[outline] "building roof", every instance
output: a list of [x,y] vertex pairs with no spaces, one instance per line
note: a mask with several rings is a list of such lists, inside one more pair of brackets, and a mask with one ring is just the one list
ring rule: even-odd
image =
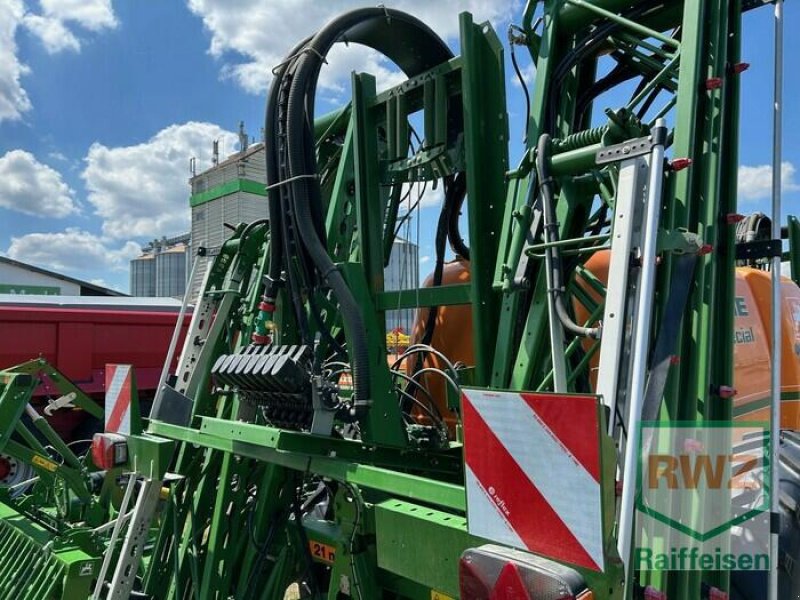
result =
[[92,296],[127,296],[127,294],[82,280],[64,275],[60,273],[52,271],[2,256],[0,256],[0,264],[5,264],[36,273],[44,275],[80,286],[81,290],[81,295]]
[[248,148],[243,152],[239,151],[231,154],[226,159],[222,160],[216,165],[214,165],[190,178],[190,183],[197,179],[207,175],[212,172],[230,165],[242,160],[245,160],[249,158],[254,154],[261,152],[264,152],[265,147],[263,142],[258,142],[248,146]]

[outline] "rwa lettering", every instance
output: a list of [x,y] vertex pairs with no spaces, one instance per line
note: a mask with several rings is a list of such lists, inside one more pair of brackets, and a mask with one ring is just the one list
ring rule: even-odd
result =
[[[677,456],[671,455],[654,454],[649,456],[648,486],[652,489],[659,489],[660,480],[664,481],[668,489],[697,489],[704,480],[708,489],[721,489],[724,485],[729,489],[752,489],[755,479],[744,477],[758,466],[758,460],[755,456],[733,455],[718,455],[698,454],[694,455],[682,454]],[[728,464],[732,467],[726,480],[725,476]]]

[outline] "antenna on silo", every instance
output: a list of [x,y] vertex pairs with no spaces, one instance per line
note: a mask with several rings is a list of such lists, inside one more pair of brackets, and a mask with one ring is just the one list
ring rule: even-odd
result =
[[244,122],[240,120],[239,127],[239,131],[238,135],[240,148],[240,152],[245,152],[248,147],[248,136],[244,128]]

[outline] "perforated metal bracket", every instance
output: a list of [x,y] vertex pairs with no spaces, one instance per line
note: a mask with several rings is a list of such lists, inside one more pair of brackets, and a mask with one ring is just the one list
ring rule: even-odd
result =
[[654,143],[651,135],[639,138],[633,139],[615,145],[606,147],[597,152],[595,159],[597,165],[607,164],[624,160],[643,155],[649,154]]

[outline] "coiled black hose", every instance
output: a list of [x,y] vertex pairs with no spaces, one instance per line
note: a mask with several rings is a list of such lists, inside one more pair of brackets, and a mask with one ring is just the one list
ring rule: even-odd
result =
[[[399,11],[383,8],[366,8],[352,11],[334,19],[325,26],[303,47],[291,65],[292,75],[285,115],[285,151],[288,167],[287,175],[277,182],[284,181],[289,196],[288,203],[294,214],[294,224],[301,242],[321,280],[327,283],[337,299],[344,324],[351,338],[354,394],[354,406],[359,407],[367,405],[370,397],[369,352],[365,327],[360,306],[328,254],[321,225],[322,203],[314,149],[313,130],[314,100],[319,72],[327,54],[334,43],[343,39],[364,44],[382,52],[399,65],[408,76],[414,76],[452,58],[452,53],[437,35],[417,19]],[[272,114],[280,126],[282,115],[277,112]]]

